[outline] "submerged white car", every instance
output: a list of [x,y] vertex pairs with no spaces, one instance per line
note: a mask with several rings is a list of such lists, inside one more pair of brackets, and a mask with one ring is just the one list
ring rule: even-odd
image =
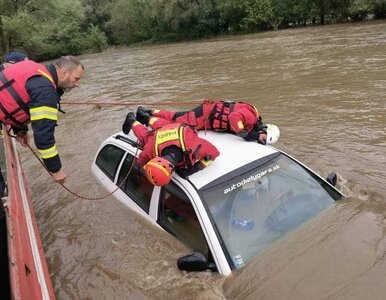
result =
[[[195,251],[194,255],[184,257],[179,260],[179,268],[187,270],[202,270],[206,269],[217,270],[220,274],[228,275],[234,270],[241,268],[247,264],[262,251],[266,249],[279,239],[317,215],[336,201],[341,199],[345,196],[334,187],[337,176],[333,173],[326,180],[298,161],[287,154],[275,148],[246,141],[232,134],[209,132],[199,132],[199,136],[208,140],[218,148],[220,155],[209,167],[192,175],[186,180],[175,174],[169,184],[163,187],[154,186],[147,180],[142,167],[136,164],[135,158],[141,151],[137,146],[137,139],[131,131],[127,136],[121,132],[110,137],[103,142],[98,151],[92,165],[92,172],[97,180],[110,192],[121,186],[113,195],[121,202],[173,235]],[[127,179],[122,183],[129,171]]]

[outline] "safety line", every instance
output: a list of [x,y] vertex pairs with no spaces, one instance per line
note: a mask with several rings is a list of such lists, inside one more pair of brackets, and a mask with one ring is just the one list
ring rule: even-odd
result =
[[[73,195],[81,199],[88,200],[101,200],[110,196],[118,190],[123,184],[127,179],[133,167],[139,148],[137,148],[137,152],[136,152],[133,160],[128,171],[128,172],[121,182],[113,191],[106,194],[100,196],[92,197],[81,195],[71,190],[62,183],[59,183],[63,188]],[[27,146],[42,165],[47,172],[51,177],[53,177],[51,173],[47,168],[44,163],[37,154],[27,142]]]
[[120,102],[98,101],[94,101],[92,102],[88,101],[84,102],[78,101],[70,101],[62,100],[64,101],[60,101],[61,105],[85,105],[106,106],[149,106],[154,107],[163,106],[184,105],[190,106],[193,104],[202,104],[203,100],[181,101],[172,101],[152,102],[148,101],[126,102]]

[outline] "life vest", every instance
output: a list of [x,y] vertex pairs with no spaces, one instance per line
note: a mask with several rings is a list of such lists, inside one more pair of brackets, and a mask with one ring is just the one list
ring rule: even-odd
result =
[[28,79],[34,76],[43,76],[49,80],[55,89],[57,89],[52,76],[44,65],[35,62],[30,60],[26,60],[15,64],[3,70],[0,74],[0,121],[5,124],[18,128],[25,128],[30,121],[29,106],[30,98],[26,90],[26,83]]
[[[212,110],[209,117],[210,125],[212,130],[219,131],[232,131],[229,120],[229,116],[234,110],[236,103],[232,101],[228,100],[223,100],[215,104]],[[239,104],[245,104],[249,106],[251,111],[254,112],[255,116],[258,117],[258,112],[255,106],[242,102],[236,102]],[[255,124],[259,120],[256,119]]]
[[161,155],[164,149],[170,146],[176,146],[180,148],[182,152],[184,162],[189,169],[194,165],[195,161],[193,157],[193,154],[191,150],[186,147],[184,136],[185,130],[194,130],[189,127],[185,125],[178,123],[172,123],[168,124],[157,130],[156,135],[154,149],[156,157]]
[[211,112],[209,118],[210,125],[212,130],[219,131],[228,131],[230,130],[230,126],[228,118],[229,114],[233,111],[235,103],[232,101],[227,100],[223,100],[223,101],[216,103]]

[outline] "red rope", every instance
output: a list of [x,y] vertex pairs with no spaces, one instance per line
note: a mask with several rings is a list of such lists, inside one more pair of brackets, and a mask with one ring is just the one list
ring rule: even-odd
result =
[[[61,102],[61,104],[76,105],[86,105],[109,106],[134,106],[145,105],[154,107],[161,106],[184,105],[200,104],[203,103],[203,100],[193,100],[186,102],[173,101],[151,102],[142,101],[140,102],[99,102],[101,101],[95,102],[87,102],[65,101]],[[84,196],[72,191],[68,188],[62,183],[59,184],[66,190],[73,195],[79,198],[86,200],[100,200],[109,197],[121,187],[128,177],[132,169],[135,160],[134,159],[129,169],[127,174],[120,184],[111,192],[104,195],[94,197]],[[40,158],[28,143],[27,144],[28,147],[44,168],[51,177],[53,177],[43,162]],[[11,135],[10,135],[12,137],[16,137]]]
[[[70,193],[75,196],[81,199],[88,200],[101,200],[110,196],[118,190],[123,184],[127,179],[133,167],[135,159],[133,159],[132,163],[128,171],[128,172],[121,182],[113,191],[103,195],[94,197],[86,196],[81,195],[75,192],[74,192],[68,188],[62,183],[60,183],[61,186]],[[43,162],[40,158],[28,143],[27,144],[28,147],[41,164],[51,177],[53,177]],[[136,157],[138,153],[136,153],[134,157]],[[138,147],[137,150],[138,152]]]
[[73,101],[69,101],[63,100],[65,101],[61,101],[61,105],[86,105],[107,106],[145,106],[143,105],[154,107],[163,106],[184,105],[190,106],[193,104],[200,104],[204,101],[200,100],[184,101],[172,101],[152,102],[148,101],[118,102],[106,102],[102,101],[88,102]]

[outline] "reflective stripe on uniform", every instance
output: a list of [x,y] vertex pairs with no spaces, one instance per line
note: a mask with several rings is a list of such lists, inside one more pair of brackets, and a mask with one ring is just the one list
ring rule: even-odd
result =
[[[182,150],[184,146],[181,142],[181,137],[180,133],[179,128],[171,128],[173,129],[163,130],[164,129],[157,130],[156,135],[154,148],[156,157],[157,156],[159,156],[159,145],[170,141],[179,140],[181,145]],[[182,127],[183,126],[179,127],[182,128]]]
[[58,150],[57,152],[56,146],[53,146],[53,147],[43,150],[38,149],[38,150],[40,154],[42,159],[48,159],[53,157],[57,155],[58,155]]
[[186,148],[184,138],[184,128],[185,128],[184,126],[180,126],[179,131],[179,139],[182,151],[185,152],[186,150]]
[[58,113],[58,109],[47,106],[40,106],[42,107],[32,108],[30,110],[30,117],[31,121],[34,121],[44,119],[48,119],[56,121],[58,120],[57,113]]
[[244,129],[244,125],[242,121],[240,120],[239,122],[238,120],[237,127],[238,125],[238,129]]
[[157,117],[152,117],[150,118],[148,123],[150,124],[148,125],[152,125],[159,119]]
[[51,75],[47,73],[40,69],[38,69],[38,72],[48,79],[49,81],[50,79],[51,83],[55,84],[53,79]]

